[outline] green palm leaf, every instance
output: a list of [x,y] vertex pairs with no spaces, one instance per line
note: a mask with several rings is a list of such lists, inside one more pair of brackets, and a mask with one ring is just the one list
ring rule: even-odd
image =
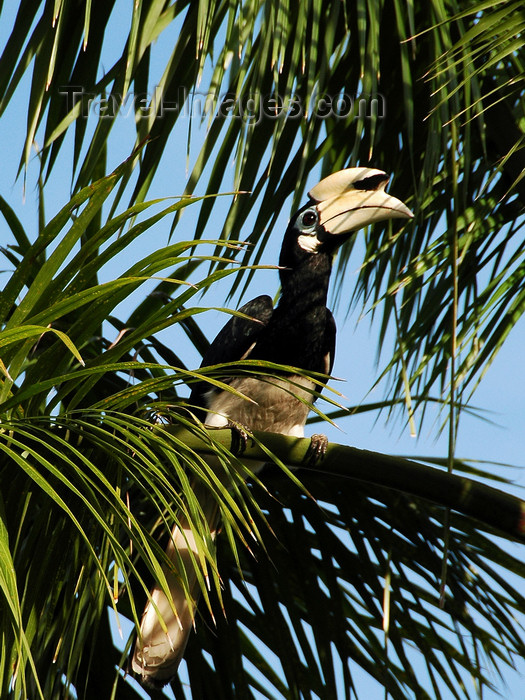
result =
[[[353,303],[368,311],[376,337],[385,398],[357,408],[422,422],[432,406],[443,406],[451,444],[440,464],[490,479],[453,455],[459,415],[471,410],[471,395],[524,313],[523,266],[523,12],[518,1],[429,3],[416,7],[397,0],[312,0],[308,3],[139,0],[127,15],[115,1],[21,3],[0,57],[0,114],[6,120],[12,102],[29,83],[25,133],[19,147],[19,169],[31,177],[33,144],[38,143],[39,231],[26,231],[13,205],[0,198],[9,240],[1,250],[9,271],[0,296],[0,595],[0,696],[8,698],[139,697],[120,672],[130,646],[112,644],[109,619],[137,623],[153,577],[165,585],[163,541],[182,514],[191,521],[208,579],[202,574],[203,605],[185,658],[193,697],[347,697],[363,695],[364,676],[393,697],[474,697],[523,656],[523,565],[511,547],[519,503],[506,493],[495,517],[483,519],[488,488],[475,484],[465,501],[462,477],[434,471],[421,459],[424,477],[415,480],[394,457],[371,487],[368,461],[360,454],[358,480],[350,482],[345,469],[329,474],[314,470],[289,471],[294,456],[276,441],[253,447],[279,466],[248,482],[246,466],[222,440],[194,423],[184,399],[192,382],[205,381],[219,387],[232,372],[254,372],[250,363],[195,371],[176,340],[183,337],[201,354],[209,342],[200,325],[201,295],[230,277],[229,294],[243,294],[263,257],[280,214],[302,202],[313,175],[368,162],[395,174],[395,192],[417,212],[412,229],[376,228],[366,234],[364,247],[347,247],[333,272],[340,293],[351,255],[362,255]],[[172,135],[187,147],[188,176],[175,186],[183,199],[147,199],[171,154]],[[190,485],[196,475],[219,502],[224,529],[214,550]],[[57,173],[71,182],[72,198],[47,222],[42,199]],[[131,158],[108,173],[121,113],[134,117],[134,128],[121,131]],[[180,212],[190,204],[198,212],[190,233],[181,224]],[[202,440],[223,465],[221,478],[204,459]],[[165,429],[153,426],[173,421],[199,440]],[[223,200],[221,212],[215,195],[220,191],[252,193]],[[329,419],[350,413],[332,398]],[[188,694],[178,678],[172,685],[178,699]],[[257,368],[270,381],[277,367]],[[213,309],[226,311],[214,296]]]

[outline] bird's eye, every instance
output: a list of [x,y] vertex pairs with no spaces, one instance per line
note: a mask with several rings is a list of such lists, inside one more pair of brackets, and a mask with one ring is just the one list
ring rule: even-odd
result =
[[316,209],[310,208],[303,212],[299,218],[298,222],[302,230],[310,230],[314,229],[317,225],[318,221],[318,214]]

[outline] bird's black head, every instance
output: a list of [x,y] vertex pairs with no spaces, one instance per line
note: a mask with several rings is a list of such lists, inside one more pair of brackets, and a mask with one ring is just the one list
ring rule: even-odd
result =
[[330,175],[311,189],[309,193],[310,201],[291,218],[283,242],[280,258],[280,266],[290,269],[296,269],[313,256],[329,256],[331,260],[337,249],[359,229],[371,223],[393,218],[409,218],[413,216],[409,209],[399,200],[384,191],[389,178],[383,171],[370,168],[350,168]]
[[330,234],[320,220],[320,213],[315,202],[311,200],[294,215],[293,215],[287,227],[280,254],[279,265],[285,268],[295,269],[309,258],[322,254],[329,255],[331,259],[339,247],[352,235],[351,231],[343,235],[335,236]]

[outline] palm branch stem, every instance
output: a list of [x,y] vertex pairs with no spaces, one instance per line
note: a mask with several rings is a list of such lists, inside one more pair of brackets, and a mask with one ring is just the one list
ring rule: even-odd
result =
[[[328,477],[352,479],[423,498],[471,517],[502,534],[525,543],[525,500],[473,479],[461,476],[405,458],[333,443],[328,444],[324,458],[314,466],[308,463],[309,438],[295,438],[269,432],[255,431],[242,456],[247,460],[272,462],[272,456],[276,462],[304,469],[317,471]],[[174,434],[190,448],[203,454],[214,454],[213,445],[218,443],[227,449],[232,449],[232,431],[228,429],[202,431],[197,434],[177,426],[164,426],[160,429]]]

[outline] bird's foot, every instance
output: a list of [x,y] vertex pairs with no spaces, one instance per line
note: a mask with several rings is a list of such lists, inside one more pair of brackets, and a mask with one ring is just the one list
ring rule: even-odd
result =
[[231,437],[232,435],[230,451],[235,455],[239,456],[243,454],[247,448],[250,437],[246,427],[239,423],[229,420],[227,426],[231,431]]
[[310,445],[306,453],[303,461],[305,465],[312,466],[320,462],[324,458],[328,444],[328,438],[323,434],[315,434],[311,436]]

